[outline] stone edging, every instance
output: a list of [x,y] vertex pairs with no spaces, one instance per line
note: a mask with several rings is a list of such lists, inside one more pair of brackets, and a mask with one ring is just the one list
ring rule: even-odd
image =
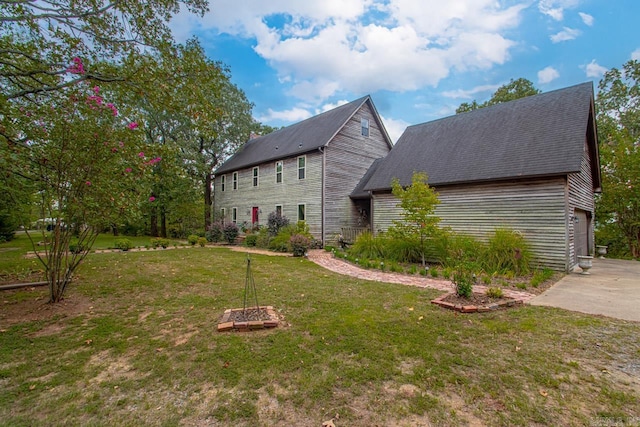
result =
[[503,301],[498,302],[483,306],[469,305],[455,304],[444,301],[448,296],[455,294],[453,293],[447,293],[431,301],[431,303],[447,309],[453,310],[464,313],[487,312],[517,305],[521,305],[525,302],[521,299],[514,299],[510,298]]
[[241,332],[246,332],[252,330],[272,328],[277,327],[279,323],[278,316],[273,307],[274,306],[260,306],[259,309],[266,311],[270,318],[269,320],[251,321],[237,322],[229,320],[233,312],[240,312],[244,310],[242,308],[232,309],[226,309],[217,327],[218,332],[224,332],[234,330]]

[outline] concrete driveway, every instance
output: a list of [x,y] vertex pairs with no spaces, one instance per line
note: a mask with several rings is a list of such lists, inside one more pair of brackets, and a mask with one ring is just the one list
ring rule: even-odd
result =
[[551,288],[531,300],[530,304],[535,305],[556,307],[584,313],[602,315],[615,318],[640,322],[640,262],[609,259],[593,259],[593,266],[589,271],[590,275],[585,275],[574,273],[567,275]]

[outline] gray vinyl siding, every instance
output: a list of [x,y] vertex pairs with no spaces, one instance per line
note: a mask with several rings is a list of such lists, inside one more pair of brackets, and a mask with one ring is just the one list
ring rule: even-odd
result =
[[275,161],[259,164],[259,183],[258,187],[253,187],[253,167],[239,170],[239,190],[233,191],[230,184],[232,172],[227,173],[225,191],[221,192],[221,176],[217,176],[215,180],[214,201],[215,212],[219,213],[222,208],[226,209],[228,222],[230,219],[231,207],[238,207],[238,224],[251,223],[251,208],[257,206],[262,212],[259,216],[259,225],[266,225],[269,212],[275,211],[276,205],[282,205],[283,213],[293,224],[297,221],[298,204],[306,204],[306,221],[313,236],[317,239],[321,239],[322,161],[322,154],[317,151],[306,154],[306,177],[303,181],[298,179],[297,156],[278,160],[283,160],[283,183],[276,183]]
[[[325,149],[326,157],[325,188],[325,228],[324,233],[325,241],[330,241],[340,232],[342,227],[361,226],[357,221],[359,216],[355,205],[349,196],[375,160],[384,156],[391,150],[368,103],[365,103],[351,118],[334,138],[329,143]],[[369,137],[361,136],[361,118],[369,119]]]
[[[590,165],[591,163],[587,142],[585,140],[585,147],[582,158],[581,165],[581,173],[568,174],[568,209],[571,219],[575,218],[575,212],[577,209],[591,213],[591,220],[589,234],[590,235],[589,248],[590,253],[594,254],[594,238],[595,206],[593,184],[593,179]],[[568,230],[569,272],[575,265],[575,222],[572,220],[568,222]]]
[[[450,227],[453,231],[473,236],[484,241],[496,228],[507,227],[520,231],[530,244],[538,264],[562,271],[567,270],[566,259],[567,248],[566,241],[567,217],[565,209],[566,180],[561,177],[554,179],[527,182],[474,185],[445,187],[437,189],[441,203],[436,209],[436,213],[442,220],[440,225]],[[383,231],[392,225],[392,221],[401,219],[401,209],[397,207],[397,199],[390,193],[374,194],[373,205],[374,231]]]

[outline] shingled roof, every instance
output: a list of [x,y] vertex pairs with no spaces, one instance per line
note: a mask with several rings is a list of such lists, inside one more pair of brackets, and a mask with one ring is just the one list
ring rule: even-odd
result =
[[245,168],[262,163],[299,155],[326,146],[363,104],[369,102],[373,112],[375,108],[369,96],[366,96],[269,134],[250,140],[235,154],[230,158],[219,168],[214,172],[218,174],[225,173]]
[[367,183],[358,189],[369,191],[390,189],[392,178],[398,178],[403,185],[409,185],[414,171],[426,172],[432,186],[561,175],[580,171],[585,138],[589,140],[591,154],[594,161],[593,171],[594,187],[600,187],[600,176],[597,150],[593,104],[593,83],[584,83],[578,85],[480,109],[430,122],[408,127],[390,152],[379,164]]

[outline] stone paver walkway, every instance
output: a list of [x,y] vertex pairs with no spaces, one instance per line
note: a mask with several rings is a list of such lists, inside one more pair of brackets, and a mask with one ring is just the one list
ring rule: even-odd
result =
[[[308,259],[313,262],[333,272],[365,280],[400,284],[425,288],[437,289],[446,292],[453,292],[455,289],[453,283],[447,280],[441,280],[415,275],[408,275],[396,273],[365,269],[356,266],[343,260],[333,257],[332,254],[324,250],[318,249],[308,251]],[[522,291],[508,290],[504,289],[504,295],[512,299],[520,300],[524,303],[528,303],[535,295]],[[473,287],[476,292],[486,292],[486,286],[477,285]]]

